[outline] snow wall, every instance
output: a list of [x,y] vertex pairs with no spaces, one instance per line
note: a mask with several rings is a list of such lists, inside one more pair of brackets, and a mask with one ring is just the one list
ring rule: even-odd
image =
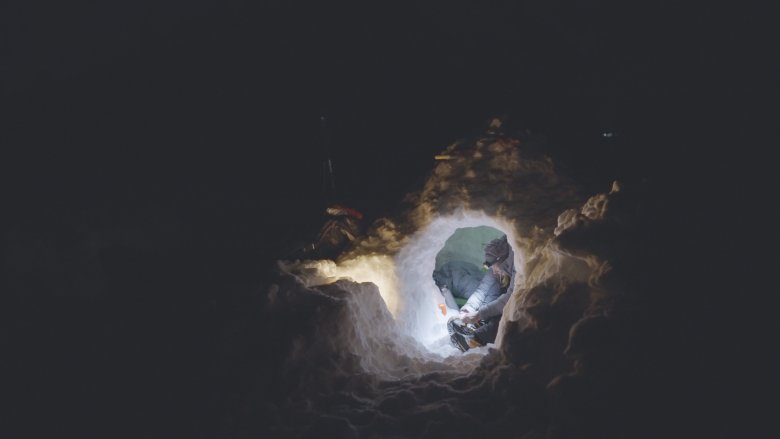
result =
[[[280,392],[265,408],[273,413],[270,431],[279,436],[315,436],[327,431],[343,437],[430,437],[450,431],[482,433],[486,425],[500,437],[519,437],[519,433],[566,436],[589,428],[569,402],[596,379],[617,379],[592,365],[603,360],[604,340],[614,352],[641,318],[634,303],[643,285],[624,281],[641,266],[632,251],[642,246],[636,242],[641,221],[635,195],[615,183],[609,192],[584,199],[567,179],[558,174],[550,158],[526,152],[522,139],[493,138],[454,144],[445,152],[452,159],[438,162],[422,189],[404,199],[405,210],[396,217],[377,221],[363,240],[338,261],[281,261],[278,282],[268,291],[267,318],[276,320],[290,333],[279,368],[279,380],[271,386]],[[437,306],[442,299],[431,277],[437,254],[457,228],[489,226],[507,234],[515,253],[518,281],[503,315],[496,344],[462,353],[449,346],[444,323],[453,310],[442,316]],[[597,435],[609,435],[595,426]]]

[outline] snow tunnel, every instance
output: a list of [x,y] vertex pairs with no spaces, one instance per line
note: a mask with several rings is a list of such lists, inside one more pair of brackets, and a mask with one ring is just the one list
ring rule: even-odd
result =
[[[398,358],[403,355],[425,362],[445,364],[462,369],[476,366],[483,355],[487,353],[491,345],[470,350],[464,354],[451,344],[446,324],[450,317],[458,315],[458,307],[439,307],[445,300],[433,277],[435,269],[449,261],[460,260],[475,265],[480,275],[485,275],[481,268],[484,258],[484,245],[495,238],[505,235],[514,252],[515,286],[522,285],[524,276],[522,247],[517,245],[520,241],[513,221],[500,216],[491,216],[477,210],[459,210],[451,214],[436,216],[409,236],[400,237],[401,248],[389,254],[379,251],[384,245],[363,251],[337,263],[328,260],[308,261],[286,265],[286,270],[294,273],[309,287],[331,284],[339,279],[346,279],[358,283],[351,286],[341,286],[351,291],[340,299],[347,298],[362,310],[352,318],[338,322],[348,339],[353,340],[349,344],[355,355],[363,357],[367,370],[387,372],[394,361],[377,360],[377,345],[397,353]],[[384,306],[384,311],[373,308],[374,304],[358,284],[366,282],[374,284]]]
[[[458,313],[457,307],[450,305],[441,310],[440,304],[445,303],[445,299],[435,281],[433,274],[436,269],[451,261],[461,261],[473,266],[478,270],[475,274],[484,273],[482,266],[484,259],[484,244],[505,234],[514,251],[514,262],[518,286],[523,275],[522,266],[522,255],[517,246],[517,236],[514,225],[505,219],[491,217],[480,211],[462,211],[453,215],[436,217],[428,226],[414,234],[395,258],[395,265],[400,305],[396,317],[400,327],[434,354],[449,357],[462,354],[450,344],[446,326],[447,320]],[[479,352],[485,353],[487,348],[479,348]]]

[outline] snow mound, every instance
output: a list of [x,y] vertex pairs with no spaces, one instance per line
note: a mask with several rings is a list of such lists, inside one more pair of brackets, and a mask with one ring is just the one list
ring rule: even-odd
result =
[[[439,437],[450,434],[502,437],[639,437],[650,434],[635,427],[647,424],[624,401],[637,402],[631,396],[651,390],[645,385],[636,385],[634,377],[648,370],[642,353],[633,347],[645,344],[650,326],[643,299],[648,293],[642,279],[647,222],[642,221],[642,194],[615,186],[610,193],[596,195],[583,202],[572,185],[557,173],[550,159],[524,153],[521,140],[496,139],[454,145],[445,152],[454,159],[438,164],[420,192],[407,197],[405,208],[396,218],[377,221],[367,236],[350,252],[337,261],[281,261],[278,278],[268,293],[264,318],[287,335],[278,346],[283,355],[266,366],[276,378],[264,382],[266,430],[279,437]],[[495,345],[461,354],[448,345],[444,323],[448,317],[438,310],[439,294],[431,278],[437,252],[457,227],[490,226],[506,233],[514,250],[519,280],[505,309]]]

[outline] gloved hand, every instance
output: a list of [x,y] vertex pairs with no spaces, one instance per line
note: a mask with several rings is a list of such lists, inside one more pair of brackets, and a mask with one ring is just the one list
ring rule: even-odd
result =
[[478,312],[467,312],[461,311],[460,316],[461,319],[464,323],[469,324],[474,324],[478,323],[480,319],[479,318]]

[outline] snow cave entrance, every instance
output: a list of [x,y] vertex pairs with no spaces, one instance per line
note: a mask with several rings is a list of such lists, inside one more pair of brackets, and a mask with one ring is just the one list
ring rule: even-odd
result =
[[[459,305],[446,306],[445,298],[434,280],[434,272],[448,263],[458,261],[470,265],[475,276],[480,280],[486,271],[482,266],[484,261],[484,246],[493,239],[506,235],[509,242],[514,251],[514,261],[517,285],[523,275],[521,262],[522,256],[514,244],[518,242],[513,223],[502,218],[491,217],[480,211],[463,211],[454,215],[435,217],[427,227],[417,232],[395,258],[396,273],[402,305],[397,316],[400,327],[432,353],[444,357],[460,356],[464,355],[450,344],[445,322],[451,317],[458,315]],[[476,353],[487,353],[487,347],[475,349]]]

